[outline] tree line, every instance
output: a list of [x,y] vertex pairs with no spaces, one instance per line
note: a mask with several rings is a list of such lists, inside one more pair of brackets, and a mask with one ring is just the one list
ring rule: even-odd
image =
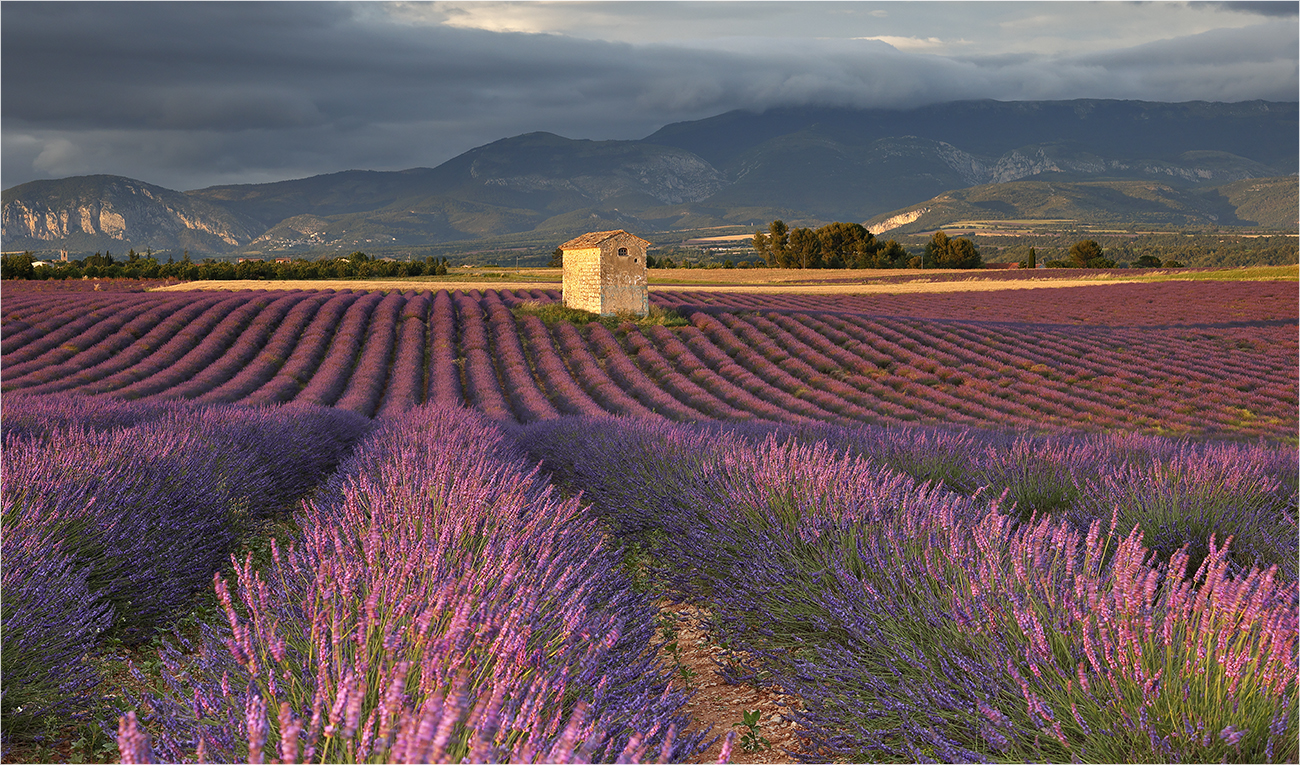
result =
[[[1051,259],[1044,264],[1049,268],[1088,268],[1111,269],[1118,267],[1151,268],[1184,268],[1184,263],[1174,259],[1162,259],[1156,255],[1148,254],[1139,255],[1133,263],[1125,262],[1121,265],[1111,256],[1116,254],[1113,247],[1108,254],[1097,241],[1089,239],[1075,242],[1071,247],[1065,259]],[[1019,262],[1020,268],[1036,268],[1036,249],[1031,246],[1027,258]]]
[[770,222],[767,233],[757,232],[753,240],[753,248],[770,267],[791,268],[978,268],[982,266],[982,259],[976,245],[969,239],[948,237],[942,230],[935,233],[920,255],[913,255],[895,240],[880,241],[862,225],[855,223],[834,222],[816,229],[804,228],[791,229],[780,219]]
[[444,275],[448,273],[447,258],[426,257],[423,261],[397,261],[373,259],[361,251],[337,258],[317,260],[295,259],[282,262],[250,259],[235,263],[208,259],[192,263],[187,251],[179,262],[172,257],[161,263],[149,253],[140,256],[132,248],[122,260],[109,253],[99,253],[80,259],[39,264],[30,252],[4,255],[0,260],[0,279],[61,279],[108,278],[206,280],[223,280],[363,278]]

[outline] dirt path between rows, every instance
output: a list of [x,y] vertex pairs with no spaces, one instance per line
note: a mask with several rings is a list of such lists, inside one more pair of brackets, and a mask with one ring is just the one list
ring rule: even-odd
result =
[[[689,761],[695,763],[717,762],[727,731],[735,731],[735,740],[730,759],[732,763],[786,763],[796,761],[792,753],[801,750],[795,724],[788,719],[790,709],[800,704],[798,698],[744,684],[729,684],[718,672],[718,661],[726,660],[727,652],[700,625],[700,612],[684,607],[665,607],[661,613],[675,624],[677,651],[675,656],[665,651],[662,655],[667,667],[685,666],[693,674],[688,685],[696,692],[687,708],[692,718],[691,731],[711,729],[711,736],[720,736],[707,751]],[[770,741],[770,747],[746,752],[741,744],[741,736],[747,729],[741,724],[744,713],[759,710],[759,735]],[[687,684],[679,675],[673,686],[686,689]]]

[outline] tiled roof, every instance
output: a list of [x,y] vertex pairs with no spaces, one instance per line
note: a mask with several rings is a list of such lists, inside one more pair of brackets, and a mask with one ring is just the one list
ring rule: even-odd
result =
[[617,235],[622,234],[642,242],[646,246],[650,246],[650,242],[620,229],[611,231],[593,232],[585,234],[560,245],[560,248],[565,250],[582,249],[597,247],[603,242]]

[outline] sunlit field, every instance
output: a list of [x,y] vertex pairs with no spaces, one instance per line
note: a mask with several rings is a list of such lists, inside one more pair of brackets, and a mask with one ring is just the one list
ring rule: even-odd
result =
[[[1210,280],[1152,271],[1088,279],[969,273],[806,274],[734,269],[652,271],[651,316],[597,318],[563,309],[558,284],[516,281],[208,283],[164,287],[4,282],[0,316],[0,387],[3,391],[3,732],[6,761],[683,761],[1295,761],[1297,757],[1297,509],[1298,349],[1295,268]],[[782,701],[753,717],[719,717],[722,689],[754,688]],[[684,612],[699,646],[678,640]]]

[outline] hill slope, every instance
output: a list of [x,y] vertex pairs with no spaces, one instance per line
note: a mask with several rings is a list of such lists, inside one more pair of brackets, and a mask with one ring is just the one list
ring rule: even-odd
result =
[[122,252],[131,247],[162,249],[190,248],[198,252],[224,251],[247,244],[262,230],[258,222],[220,205],[151,184],[117,176],[99,175],[57,180],[32,182],[4,191],[2,212],[4,247],[8,249],[37,249],[54,245],[87,252],[103,248]]
[[[640,141],[573,140],[547,133],[532,133],[488,143],[436,167],[387,172],[356,170],[276,183],[211,187],[181,194],[127,179],[99,176],[24,184],[4,192],[4,248],[189,248],[198,252],[264,252],[412,246],[534,232],[564,236],[599,226],[659,231],[764,223],[776,217],[797,221],[862,221],[899,214],[953,190],[1034,179],[1055,185],[1135,180],[1164,190],[1145,194],[1136,187],[1096,187],[1068,203],[1025,203],[1024,216],[1076,217],[1086,212],[1111,225],[1294,225],[1294,197],[1252,181],[1297,172],[1297,103],[1165,103],[1084,100],[1061,102],[956,102],[909,110],[790,108],[759,113],[733,112],[694,122],[669,125]],[[983,217],[1007,199],[951,197],[954,214]],[[1211,196],[1191,191],[1241,182]],[[1083,213],[1050,212],[1062,204]]]
[[705,120],[669,125],[644,140],[692,150],[736,180],[711,202],[770,204],[770,188],[782,189],[782,205],[841,220],[863,220],[901,206],[892,203],[906,197],[918,202],[951,189],[1037,177],[1066,181],[1097,179],[1158,179],[1173,185],[1215,184],[1247,178],[1284,175],[1296,172],[1297,105],[1264,102],[1171,104],[1131,101],[1078,100],[1054,102],[957,102],[904,110],[820,109],[778,109],[758,114],[736,111]]
[[1081,226],[1120,228],[1173,228],[1250,227],[1275,230],[1296,230],[1297,193],[1295,176],[1268,178],[1257,178],[1209,187],[1177,188],[1169,184],[1150,181],[1093,181],[1085,182],[1025,181],[982,185],[948,191],[926,201],[874,217],[865,224],[875,233],[915,233],[967,222],[1005,222],[1010,226],[1022,221],[1060,221]]

